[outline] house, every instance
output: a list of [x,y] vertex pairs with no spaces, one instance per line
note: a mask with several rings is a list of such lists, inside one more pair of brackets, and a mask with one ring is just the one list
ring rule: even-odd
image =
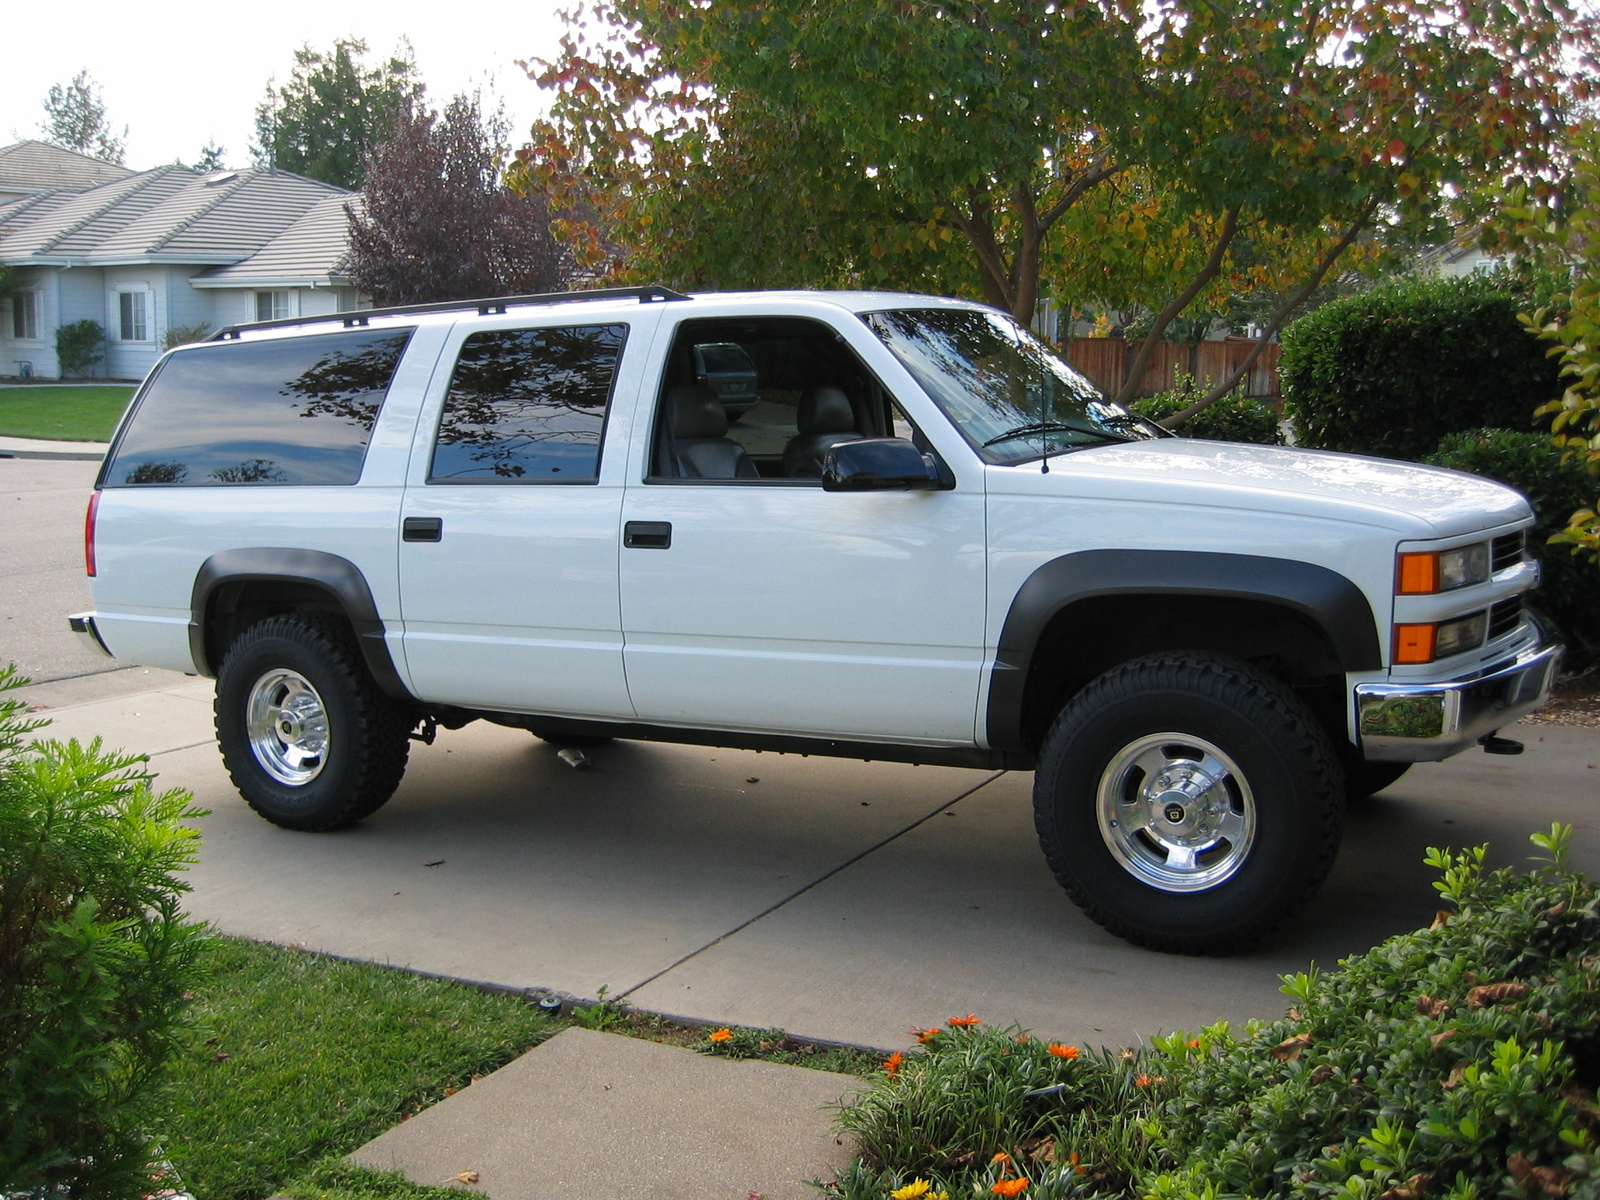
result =
[[[347,252],[343,234],[343,207],[351,192],[283,171],[262,168],[201,173],[176,165],[95,181],[86,169],[73,176],[64,161],[33,152],[34,142],[0,149],[0,166],[13,161],[8,199],[0,201],[0,262],[15,272],[20,288],[0,315],[0,375],[60,378],[54,335],[60,326],[89,318],[106,331],[106,355],[95,374],[131,380],[145,375],[174,333],[280,316],[308,315],[357,305],[358,297],[339,270]],[[25,167],[42,164],[29,185]]]
[[0,149],[0,204],[56,190],[80,191],[135,174],[130,169],[41,141],[24,141]]

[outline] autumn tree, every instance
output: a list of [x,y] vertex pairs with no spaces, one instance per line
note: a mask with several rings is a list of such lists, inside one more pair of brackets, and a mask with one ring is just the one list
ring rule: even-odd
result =
[[558,290],[571,275],[571,260],[550,230],[550,213],[542,195],[511,193],[501,181],[504,123],[495,118],[486,120],[476,99],[458,95],[440,114],[429,111],[418,102],[400,109],[389,139],[375,148],[367,159],[363,198],[347,205],[351,250],[349,273],[354,284],[381,304],[415,303]]
[[360,39],[338,39],[326,54],[305,45],[295,51],[295,65],[286,84],[269,82],[263,102],[257,107],[252,154],[257,165],[279,168],[349,189],[360,188],[365,158],[389,136],[398,112],[423,92],[409,46],[402,44],[396,54],[375,67],[366,64],[367,44]]
[[[1373,230],[1425,222],[1442,202],[1508,176],[1532,179],[1551,172],[1573,74],[1593,48],[1593,23],[1562,0],[1252,0],[1084,0],[1048,6],[1024,0],[876,3],[865,0],[772,0],[734,5],[695,0],[601,0],[534,76],[556,92],[551,116],[519,158],[519,179],[569,195],[608,197],[613,236],[630,251],[629,270],[696,285],[844,284],[950,290],[975,295],[1028,321],[1041,292],[1088,299],[1137,296],[1156,313],[1144,354],[1179,315],[1245,287],[1273,294],[1265,341]],[[1219,381],[1195,410],[1231,389],[1238,377]]]
[[47,117],[39,126],[44,139],[50,143],[118,165],[124,163],[127,128],[118,137],[109,121],[99,86],[86,69],[80,71],[68,85],[51,85],[43,105]]

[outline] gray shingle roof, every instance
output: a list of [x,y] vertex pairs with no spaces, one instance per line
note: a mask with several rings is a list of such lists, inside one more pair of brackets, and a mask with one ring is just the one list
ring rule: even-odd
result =
[[345,207],[347,202],[359,203],[360,197],[341,193],[321,200],[290,227],[249,258],[232,265],[210,269],[192,281],[198,287],[291,285],[296,281],[343,286],[348,282],[344,273],[349,252]]
[[139,261],[161,261],[224,264],[238,261],[254,254],[322,200],[347,196],[341,189],[285,172],[263,169],[202,175],[179,166],[166,166],[106,184],[0,221],[0,260],[16,263],[70,260],[85,264]]
[[55,190],[82,190],[132,175],[130,169],[40,141],[28,140],[0,148],[0,190],[29,192]]

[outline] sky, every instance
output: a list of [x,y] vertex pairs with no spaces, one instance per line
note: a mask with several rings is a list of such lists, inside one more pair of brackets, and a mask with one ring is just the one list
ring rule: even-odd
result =
[[128,126],[126,164],[138,170],[178,160],[193,163],[208,140],[224,146],[226,166],[249,166],[254,114],[270,77],[288,78],[295,49],[304,43],[327,50],[338,36],[365,39],[371,63],[387,58],[403,36],[410,41],[430,102],[440,107],[456,92],[479,89],[504,101],[515,143],[544,106],[540,91],[515,64],[517,59],[553,57],[564,26],[557,9],[572,7],[566,0],[477,0],[462,6],[401,0],[378,3],[343,0],[273,0],[266,4],[164,0],[144,5],[85,0],[57,9],[53,3],[15,4],[6,18],[8,52],[0,80],[0,145],[39,136],[43,102],[52,84],[66,84],[85,67],[98,85],[116,133]]

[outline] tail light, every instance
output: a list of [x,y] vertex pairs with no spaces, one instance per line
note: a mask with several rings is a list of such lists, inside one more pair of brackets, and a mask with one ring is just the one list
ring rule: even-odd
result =
[[96,576],[95,536],[98,504],[101,493],[97,488],[91,495],[86,514],[84,534],[84,546],[86,573],[91,578]]

